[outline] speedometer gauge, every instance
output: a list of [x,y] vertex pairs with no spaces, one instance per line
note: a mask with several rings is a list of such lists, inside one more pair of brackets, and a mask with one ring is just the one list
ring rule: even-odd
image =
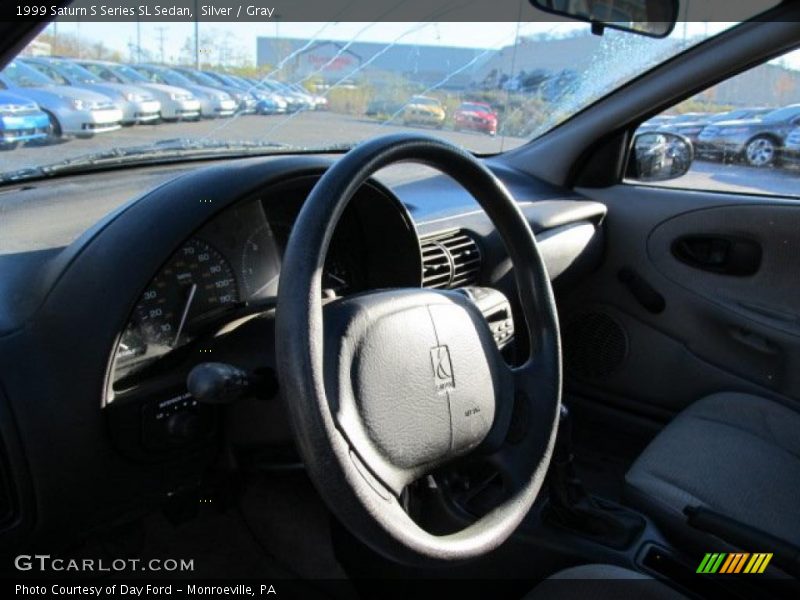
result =
[[225,258],[207,242],[194,237],[181,247],[150,283],[134,310],[134,319],[146,343],[172,347],[178,346],[184,339],[188,325],[197,317],[217,308],[238,302],[239,298],[236,280],[233,270]]

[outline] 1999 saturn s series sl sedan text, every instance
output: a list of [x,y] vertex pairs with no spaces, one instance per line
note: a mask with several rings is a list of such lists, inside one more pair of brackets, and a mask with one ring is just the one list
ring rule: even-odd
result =
[[[409,4],[300,0],[279,5],[280,21],[129,20],[22,19],[0,22],[0,80],[17,99],[0,95],[0,119],[41,109],[61,135],[19,144],[0,158],[0,563],[9,583],[63,593],[98,585],[108,597],[137,585],[155,594],[249,597],[264,594],[302,598],[660,598],[797,598],[800,569],[800,174],[752,142],[781,127],[776,152],[796,142],[795,111],[800,102],[800,7],[796,2],[719,3],[688,0],[509,0],[456,6],[443,0]],[[740,129],[744,161],[706,160],[698,126]],[[115,92],[147,94],[161,106],[159,123],[121,128]],[[59,66],[76,63],[113,87],[90,90],[53,82],[36,65]],[[755,117],[729,124],[722,115]]]

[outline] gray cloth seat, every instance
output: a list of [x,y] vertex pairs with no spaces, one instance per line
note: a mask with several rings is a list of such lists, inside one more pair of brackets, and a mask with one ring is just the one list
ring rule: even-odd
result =
[[680,594],[666,585],[643,574],[616,566],[600,564],[592,564],[570,568],[557,573],[541,583],[525,596],[524,600],[541,600],[561,598],[574,598],[584,600],[617,600],[622,597],[645,598],[652,600],[685,600],[686,596]]
[[708,535],[688,527],[683,510],[687,505],[705,507],[796,545],[800,545],[800,413],[772,400],[743,393],[719,393],[701,399],[680,413],[656,437],[635,462],[626,475],[625,490],[626,502],[652,517],[675,543],[708,546]]

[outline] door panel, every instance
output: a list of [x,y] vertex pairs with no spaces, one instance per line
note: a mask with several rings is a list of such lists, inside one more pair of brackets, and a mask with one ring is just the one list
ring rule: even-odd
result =
[[[575,289],[559,297],[565,352],[566,386],[584,395],[599,397],[649,415],[667,417],[702,396],[721,390],[741,390],[782,399],[800,406],[800,202],[751,196],[622,185],[603,190],[580,190],[584,195],[608,205],[606,258],[601,268]],[[626,352],[609,354],[609,348],[615,349],[623,338]],[[604,314],[617,328],[597,318]]]

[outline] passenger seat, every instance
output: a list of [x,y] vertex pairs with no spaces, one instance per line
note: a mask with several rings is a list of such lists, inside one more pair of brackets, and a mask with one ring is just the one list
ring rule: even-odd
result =
[[719,393],[701,399],[684,410],[660,432],[635,462],[626,475],[625,502],[651,516],[673,542],[708,548],[709,536],[688,526],[683,511],[686,506],[697,506],[708,509],[800,547],[800,413],[775,401],[744,393]]

